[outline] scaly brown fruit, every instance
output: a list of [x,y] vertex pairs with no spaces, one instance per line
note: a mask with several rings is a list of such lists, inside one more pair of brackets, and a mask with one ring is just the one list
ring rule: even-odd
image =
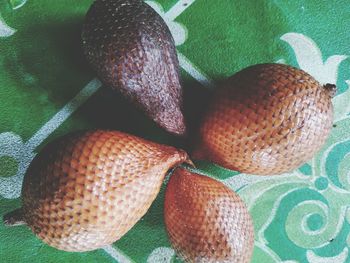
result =
[[84,52],[88,60],[97,73],[98,76],[105,85],[121,93],[143,111],[161,127],[174,134],[183,135],[186,131],[185,123],[182,111],[182,96],[183,92],[179,78],[179,64],[173,38],[167,26],[161,17],[149,6],[141,0],[96,0],[91,7],[86,16],[82,34]]
[[96,249],[112,243],[120,238],[146,213],[159,191],[164,177],[169,169],[187,160],[187,153],[172,147],[158,144],[130,135],[116,131],[105,131],[99,130],[72,134],[59,139],[48,145],[38,154],[31,164],[24,178],[22,193],[23,205],[22,209],[13,212],[6,216],[4,221],[9,225],[23,222],[27,224],[38,237],[51,246],[65,251],[87,251]]
[[221,183],[211,178],[193,173],[182,168],[177,168],[169,181],[166,189],[164,210],[165,222],[170,241],[177,252],[186,262],[246,263],[250,262],[254,243],[254,234],[252,221],[248,211],[245,205],[238,195]]
[[200,127],[199,142],[193,154],[193,159],[203,159],[212,161],[224,167],[246,173],[263,175],[278,174],[293,170],[311,158],[321,148],[329,134],[333,123],[333,108],[331,100],[336,90],[335,85],[328,84],[323,86],[311,76],[302,70],[280,64],[261,64],[246,68],[228,79],[216,93],[204,117]]

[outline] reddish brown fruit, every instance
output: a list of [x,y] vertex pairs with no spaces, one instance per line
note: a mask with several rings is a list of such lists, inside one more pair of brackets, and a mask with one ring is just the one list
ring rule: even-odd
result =
[[169,237],[173,246],[179,255],[187,262],[211,262],[244,263],[250,262],[254,243],[254,234],[252,221],[248,211],[245,205],[238,195],[221,183],[208,177],[192,173],[181,168],[177,168],[171,178],[167,186],[165,197],[165,206],[164,210],[165,222]]
[[91,7],[87,14],[82,33],[83,44],[85,55],[103,83],[107,86],[120,92],[143,111],[161,127],[172,133],[180,135],[185,134],[186,130],[182,109],[182,90],[179,79],[179,64],[173,39],[167,26],[163,20],[154,10],[141,0],[96,0]]
[[271,174],[279,174],[296,168],[311,158],[321,147],[327,138],[333,124],[333,108],[331,99],[335,92],[335,86],[330,84],[322,86],[311,76],[304,71],[286,65],[276,64],[262,64],[247,68],[228,79],[221,89],[217,91],[201,124],[199,142],[192,158],[210,160],[224,167],[246,173],[266,175]]
[[9,224],[14,224],[22,220],[29,226],[38,237],[48,244],[59,249],[69,251],[84,251],[93,250],[112,243],[120,238],[144,215],[159,192],[163,179],[167,171],[174,166],[187,160],[186,153],[175,148],[154,143],[118,131],[92,131],[94,132],[78,133],[64,137],[48,145],[33,161],[25,176],[22,190],[23,206],[22,211],[13,212],[4,219]]

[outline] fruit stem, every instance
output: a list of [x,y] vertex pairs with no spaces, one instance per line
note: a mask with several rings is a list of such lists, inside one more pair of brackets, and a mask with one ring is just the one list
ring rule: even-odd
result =
[[329,83],[323,86],[329,93],[332,98],[336,95],[337,89],[336,85],[335,84],[331,84]]
[[24,222],[22,208],[19,208],[5,215],[4,214],[3,221],[5,226],[13,226],[26,225],[25,220]]

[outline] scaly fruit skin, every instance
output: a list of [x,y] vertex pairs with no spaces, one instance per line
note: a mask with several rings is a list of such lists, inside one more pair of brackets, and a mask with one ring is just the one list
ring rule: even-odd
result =
[[22,192],[23,206],[23,219],[38,237],[51,246],[68,251],[87,251],[96,249],[112,243],[120,238],[144,215],[158,194],[164,177],[168,170],[174,166],[187,160],[187,153],[168,146],[153,143],[121,132],[100,130],[68,135],[46,146],[34,160],[25,175]]
[[177,168],[168,183],[165,195],[165,205],[164,212],[166,228],[171,242],[178,254],[187,262],[204,263],[208,262],[225,263],[246,263],[250,262],[254,244],[254,233],[252,221],[248,211],[245,205],[238,195],[221,183],[208,177],[189,172],[181,168]]
[[225,82],[222,88],[217,91],[204,117],[200,127],[199,143],[193,154],[193,158],[210,160],[224,167],[246,173],[265,175],[279,174],[295,169],[308,160],[320,149],[330,132],[333,121],[333,108],[331,99],[335,92],[335,86],[330,84],[322,86],[311,76],[302,70],[280,64],[260,64],[245,69],[231,77]]
[[120,92],[140,108],[161,127],[174,134],[183,135],[186,131],[185,123],[182,111],[182,96],[183,92],[179,78],[179,64],[173,38],[167,26],[163,20],[154,10],[141,0],[96,0],[88,11],[83,28],[82,36],[85,55],[103,83],[107,86]]

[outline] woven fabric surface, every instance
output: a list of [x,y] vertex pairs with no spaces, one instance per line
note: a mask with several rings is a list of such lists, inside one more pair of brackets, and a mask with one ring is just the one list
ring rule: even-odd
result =
[[[202,172],[223,182],[238,193],[245,201],[254,221],[255,235],[255,244],[252,262],[257,263],[282,262],[339,263],[350,262],[350,115],[350,69],[349,20],[350,6],[347,0],[329,1],[307,0],[260,0],[159,0],[147,1],[165,20],[174,36],[181,68],[182,81],[185,92],[185,109],[195,122],[195,114],[205,107],[208,91],[215,88],[219,82],[236,72],[252,64],[277,62],[284,63],[303,69],[322,83],[336,83],[339,91],[333,100],[335,117],[333,129],[326,143],[313,159],[296,170],[280,176],[266,177],[242,174],[224,169],[206,162],[196,162],[197,166]],[[7,228],[2,221],[3,215],[21,206],[20,194],[23,175],[34,156],[50,141],[71,131],[86,129],[114,129],[124,131],[164,144],[182,146],[182,141],[164,132],[118,95],[111,91],[103,88],[83,56],[80,33],[83,19],[93,0],[0,0],[0,231],[0,262],[150,262],[180,262],[171,247],[166,233],[163,216],[164,187],[146,215],[119,241],[102,249],[85,253],[70,253],[57,250],[46,245],[35,236],[28,227],[22,226]]]

